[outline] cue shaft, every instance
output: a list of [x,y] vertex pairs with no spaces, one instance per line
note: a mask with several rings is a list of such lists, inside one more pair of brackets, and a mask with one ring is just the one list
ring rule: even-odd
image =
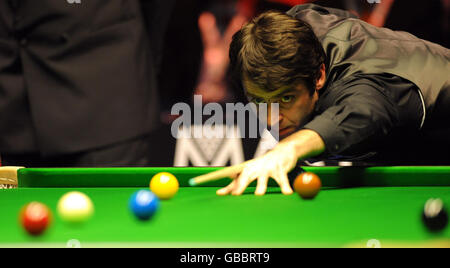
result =
[[253,161],[254,160],[250,160],[240,164],[228,167],[209,173],[199,176],[192,178],[189,182],[190,185],[193,186],[204,183],[212,181],[217,180],[235,175],[241,172],[247,164]]

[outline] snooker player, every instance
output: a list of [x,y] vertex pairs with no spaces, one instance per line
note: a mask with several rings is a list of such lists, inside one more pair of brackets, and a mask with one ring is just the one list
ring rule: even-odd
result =
[[[431,138],[423,133],[444,133],[450,129],[450,124],[448,120],[450,103],[450,50],[404,32],[397,32],[367,24],[345,11],[310,4],[296,6],[285,14],[271,11],[262,14],[247,24],[234,35],[230,50],[230,62],[233,73],[250,101],[256,103],[279,103],[279,125],[281,142],[265,155],[229,169],[230,176],[235,178],[228,186],[217,191],[219,195],[241,195],[252,181],[257,180],[256,196],[265,194],[269,177],[277,180],[283,194],[292,194],[287,174],[299,161],[312,158],[331,159],[362,159],[377,156],[383,160],[383,150],[390,152],[402,150],[398,142],[421,136],[424,140],[409,140],[409,148],[414,151],[418,144],[428,146]],[[408,156],[408,151],[402,151],[403,155]],[[447,135],[444,140],[450,139]]]

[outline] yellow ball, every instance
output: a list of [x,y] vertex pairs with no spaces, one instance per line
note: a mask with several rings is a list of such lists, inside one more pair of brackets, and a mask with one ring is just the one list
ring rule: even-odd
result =
[[178,181],[175,176],[167,172],[162,172],[153,176],[150,182],[150,189],[159,199],[166,200],[172,198],[177,192],[179,188],[179,184]]
[[83,193],[74,191],[67,193],[61,197],[58,203],[57,208],[58,213],[62,220],[71,223],[81,223],[86,221],[90,219],[94,212],[94,208],[93,204],[91,200],[88,196]]

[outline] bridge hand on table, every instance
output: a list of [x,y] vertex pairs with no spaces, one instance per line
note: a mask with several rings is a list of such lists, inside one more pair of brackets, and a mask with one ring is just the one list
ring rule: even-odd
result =
[[241,173],[229,176],[234,179],[229,185],[217,191],[217,195],[226,195],[230,194],[235,195],[241,195],[245,190],[253,181],[257,180],[257,186],[255,191],[255,195],[265,195],[269,178],[273,178],[277,182],[281,189],[282,193],[288,195],[294,193],[290,186],[287,174],[297,163],[297,158],[293,146],[289,146],[286,144],[279,144],[272,150],[260,157],[254,159],[246,164]]

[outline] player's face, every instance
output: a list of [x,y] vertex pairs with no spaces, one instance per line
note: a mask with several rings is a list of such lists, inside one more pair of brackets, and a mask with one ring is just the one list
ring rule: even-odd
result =
[[[271,103],[279,103],[279,135],[281,140],[292,134],[305,124],[310,121],[316,104],[318,100],[318,91],[316,90],[312,96],[308,89],[302,84],[290,87],[284,87],[272,92],[267,92],[260,89],[257,85],[246,79],[244,79],[243,83],[248,100],[256,104],[267,103],[269,108]],[[269,126],[278,122],[271,122],[270,115],[270,111],[269,109],[267,121]]]

